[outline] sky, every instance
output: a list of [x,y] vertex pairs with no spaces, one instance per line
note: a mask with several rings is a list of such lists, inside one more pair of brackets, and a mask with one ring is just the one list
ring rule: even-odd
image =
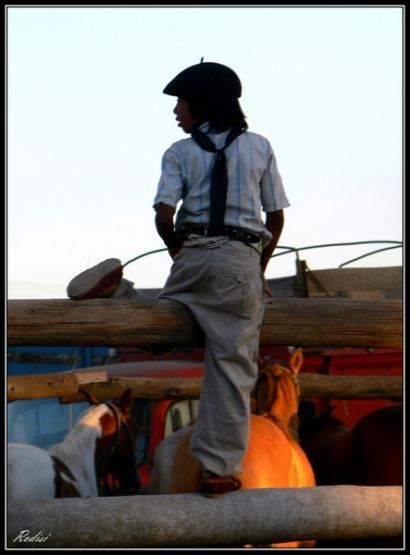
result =
[[[243,91],[240,101],[250,129],[267,137],[272,145],[291,206],[285,209],[285,224],[276,253],[287,252],[286,247],[303,248],[315,245],[370,241],[402,241],[403,229],[403,6],[226,6],[63,6],[28,6],[6,8],[6,111],[7,117],[6,232],[7,298],[66,298],[66,285],[76,274],[107,258],[116,257],[124,263],[144,253],[165,248],[155,229],[153,203],[160,175],[162,154],[174,142],[187,137],[174,120],[175,98],[162,94],[163,87],[180,71],[203,60],[227,64],[240,76]],[[138,288],[163,287],[173,261],[165,251],[140,258],[125,268],[124,273]],[[377,244],[302,250],[299,255],[311,269],[332,268],[368,252],[391,245]],[[268,278],[294,275],[296,256],[291,252],[271,259],[266,274]],[[354,262],[349,267],[402,265],[401,247]]]

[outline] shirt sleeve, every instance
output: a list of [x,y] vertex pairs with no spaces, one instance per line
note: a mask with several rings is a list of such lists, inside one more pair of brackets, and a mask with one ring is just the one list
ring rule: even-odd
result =
[[159,203],[163,203],[175,207],[182,197],[183,187],[183,182],[180,161],[176,154],[175,150],[172,145],[164,154],[162,160],[162,170],[160,179],[158,184],[157,191],[154,201],[154,206]]
[[263,210],[266,212],[273,212],[290,206],[287,196],[284,189],[281,176],[278,170],[275,155],[269,142],[267,142],[267,163],[266,168],[262,176],[260,184],[261,190],[261,199]]

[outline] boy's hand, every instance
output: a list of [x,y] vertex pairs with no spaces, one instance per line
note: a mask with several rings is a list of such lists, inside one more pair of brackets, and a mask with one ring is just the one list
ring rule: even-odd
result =
[[173,247],[175,248],[168,248],[168,251],[172,259],[174,259],[176,255],[180,252],[181,248],[177,248]]

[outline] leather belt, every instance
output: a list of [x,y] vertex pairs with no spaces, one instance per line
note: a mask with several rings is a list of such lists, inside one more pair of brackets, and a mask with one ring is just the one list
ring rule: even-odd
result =
[[[233,239],[246,243],[258,243],[261,239],[259,235],[255,233],[246,230],[242,228],[230,226],[224,226],[222,230],[218,235],[225,235]],[[215,236],[209,234],[210,229],[209,226],[200,226],[194,225],[185,228],[181,231],[178,232],[178,234],[182,239],[186,239],[190,234],[195,234],[204,237],[210,237]]]

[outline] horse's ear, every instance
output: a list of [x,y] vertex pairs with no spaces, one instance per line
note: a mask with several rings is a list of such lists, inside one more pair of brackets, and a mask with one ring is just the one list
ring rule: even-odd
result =
[[303,354],[302,349],[299,348],[290,355],[289,362],[289,366],[292,371],[294,374],[298,374],[303,363]]
[[122,394],[120,401],[120,405],[122,412],[129,412],[130,409],[132,404],[132,392],[131,388],[127,388]]
[[81,392],[86,398],[90,404],[91,405],[96,405],[100,404],[100,401],[97,399],[90,393],[85,389],[81,388],[79,388],[79,392]]

